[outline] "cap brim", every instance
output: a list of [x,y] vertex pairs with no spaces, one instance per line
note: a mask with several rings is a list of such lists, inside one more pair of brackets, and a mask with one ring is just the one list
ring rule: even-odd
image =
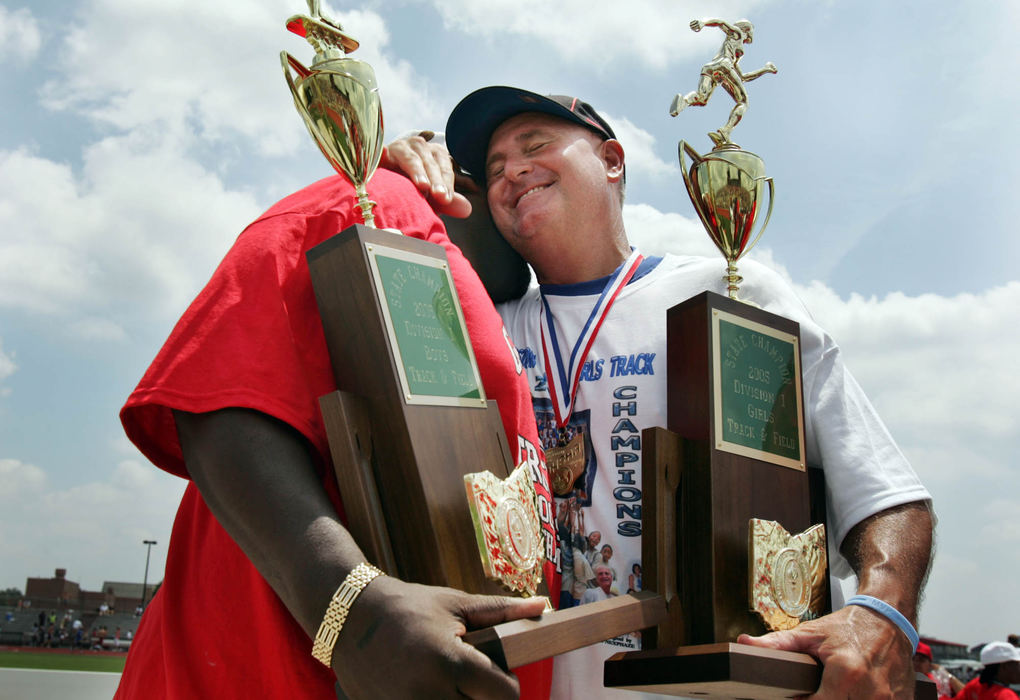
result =
[[594,128],[576,114],[557,102],[545,96],[521,89],[505,86],[492,86],[477,90],[468,95],[455,107],[448,120],[446,128],[447,147],[456,162],[477,180],[484,180],[487,151],[492,134],[498,126],[511,117],[524,112],[539,112],[553,115],[589,128]]

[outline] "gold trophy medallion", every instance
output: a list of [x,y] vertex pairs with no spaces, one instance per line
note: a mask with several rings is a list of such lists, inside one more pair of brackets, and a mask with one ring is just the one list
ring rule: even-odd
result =
[[290,31],[306,38],[315,50],[314,61],[309,69],[285,51],[280,53],[283,70],[297,109],[319,149],[338,173],[345,174],[354,185],[363,219],[367,226],[375,228],[372,210],[375,205],[367,196],[366,184],[376,169],[382,154],[384,133],[382,112],[374,71],[370,64],[346,56],[360,45],[357,41],[345,33],[341,25],[321,14],[318,0],[308,0],[310,16],[296,15],[288,19],[286,25]]
[[504,481],[488,471],[465,475],[464,479],[481,559],[487,577],[500,582],[509,590],[527,597],[536,595],[542,576],[542,566],[544,562],[543,535],[538,513],[536,493],[528,464],[521,463]]
[[571,492],[574,483],[584,470],[585,463],[584,444],[584,435],[578,431],[566,445],[554,447],[546,450],[546,461],[551,481],[552,489],[556,495],[565,496]]
[[825,525],[818,524],[797,535],[792,535],[776,522],[752,518],[750,522],[749,564],[750,608],[759,615],[768,630],[773,631],[793,628],[803,620],[816,618],[823,613],[827,595]]
[[[726,280],[729,297],[736,300],[741,279],[735,263],[756,244],[767,225],[772,212],[774,188],[772,179],[765,176],[764,161],[758,156],[742,149],[729,138],[749,106],[745,84],[765,74],[778,72],[775,65],[768,61],[763,68],[747,73],[740,70],[739,61],[744,52],[743,46],[753,41],[753,26],[746,19],[731,23],[717,19],[693,20],[689,26],[697,33],[706,27],[718,27],[726,36],[715,58],[703,65],[696,90],[684,95],[678,92],[673,99],[669,112],[674,117],[688,106],[704,106],[720,84],[735,102],[726,124],[708,135],[715,145],[710,154],[703,156],[682,140],[678,147],[680,164],[688,194],[708,234],[727,262]],[[755,234],[755,224],[760,219],[766,185],[769,193],[768,206],[760,227]],[[684,156],[685,152],[693,161],[688,170]]]

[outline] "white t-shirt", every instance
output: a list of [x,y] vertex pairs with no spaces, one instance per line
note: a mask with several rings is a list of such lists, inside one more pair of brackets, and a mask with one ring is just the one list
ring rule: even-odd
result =
[[[586,465],[570,496],[581,506],[584,531],[575,542],[596,530],[601,533],[600,545],[612,545],[614,563],[626,581],[632,572],[640,576],[641,540],[641,429],[666,425],[666,309],[708,289],[725,295],[724,264],[720,259],[668,255],[657,263],[649,259],[619,295],[593,343],[583,369],[566,435],[557,430],[548,390],[540,327],[541,294],[533,288],[522,298],[498,307],[528,374],[542,445],[547,449],[579,432],[584,434]],[[741,262],[741,297],[800,324],[807,461],[810,465],[823,466],[826,477],[831,572],[842,577],[852,572],[838,552],[838,546],[855,523],[892,506],[931,498],[843,362],[838,346],[813,320],[787,283],[772,270],[751,261]],[[555,662],[553,698],[635,698],[636,694],[602,688],[602,661],[617,652],[640,648],[640,639],[627,635],[558,657]],[[602,289],[602,281],[543,287],[564,357],[568,356]]]

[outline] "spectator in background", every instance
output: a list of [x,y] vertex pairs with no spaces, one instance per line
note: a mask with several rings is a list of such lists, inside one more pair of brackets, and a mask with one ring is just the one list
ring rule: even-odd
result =
[[1008,642],[1015,647],[1020,647],[1020,635],[1014,634],[1010,634],[1008,637]]
[[595,530],[587,535],[587,545],[586,556],[590,565],[594,566],[597,562],[599,555],[599,551],[598,546],[601,540],[601,531]]
[[597,570],[599,566],[604,566],[609,569],[614,584],[618,578],[616,570],[610,563],[611,558],[613,557],[614,551],[612,546],[608,544],[604,544],[601,549],[592,559],[592,569]]
[[628,584],[629,582],[627,593],[642,591],[642,568],[640,563],[634,563],[632,567],[632,571],[629,577]]
[[939,700],[951,697],[952,692],[949,680],[950,676],[945,670],[935,664],[930,646],[920,641],[913,657],[913,664],[915,672],[922,674],[931,680],[936,684]]
[[1017,695],[1008,686],[1015,683],[1020,683],[1020,649],[1006,642],[997,641],[986,644],[981,650],[980,660],[984,667],[979,676],[973,679],[965,685],[954,677],[950,675],[950,682],[955,693],[952,700],[1020,700]]
[[595,578],[597,587],[586,590],[581,599],[581,604],[593,603],[613,597],[617,595],[611,588],[613,581],[613,574],[611,568],[606,565],[598,565],[595,567]]

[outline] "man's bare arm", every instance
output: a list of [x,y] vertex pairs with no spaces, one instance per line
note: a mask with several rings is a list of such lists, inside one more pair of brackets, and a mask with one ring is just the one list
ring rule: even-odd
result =
[[[885,617],[869,609],[857,606],[848,606],[820,619],[804,623],[792,630],[777,632],[758,637],[741,636],[737,642],[779,649],[809,653],[824,664],[822,683],[814,698],[911,698],[914,684],[911,647],[903,632]],[[928,502],[916,502],[882,511],[854,526],[840,549],[855,569],[859,580],[858,593],[881,599],[896,608],[915,625],[920,597],[930,565],[933,543],[933,524]]]
[[849,532],[840,549],[858,576],[858,593],[879,598],[896,608],[916,626],[919,601],[930,569],[934,541],[931,511],[927,502],[915,502],[883,511],[859,523]]
[[[188,471],[210,510],[276,592],[309,637],[314,637],[333,592],[364,556],[340,521],[317,476],[307,441],[291,427],[264,414],[246,409],[226,409],[204,414],[174,413]],[[347,697],[517,697],[517,680],[499,670],[489,659],[459,639],[467,628],[494,624],[509,619],[540,614],[543,604],[489,596],[474,596],[450,589],[414,585],[383,575],[370,582],[356,600],[335,646],[333,668]]]

